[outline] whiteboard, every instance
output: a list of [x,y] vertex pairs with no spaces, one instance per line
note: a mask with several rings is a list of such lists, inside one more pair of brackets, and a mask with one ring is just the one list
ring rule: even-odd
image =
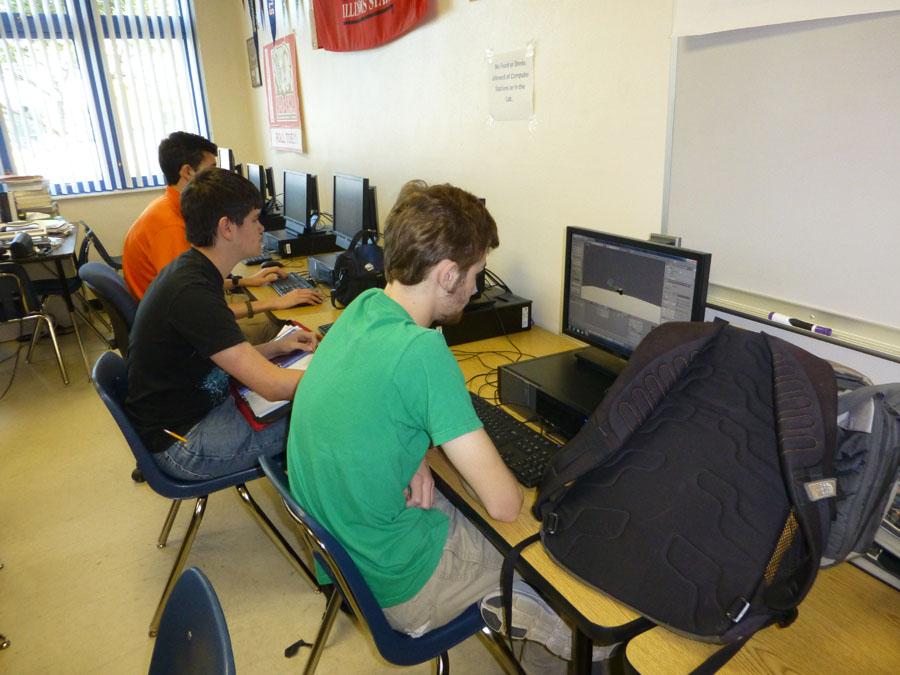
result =
[[683,237],[683,246],[712,252],[711,282],[893,327],[900,327],[900,299],[897,292],[900,269],[900,12],[805,22],[678,39],[677,45],[668,201],[664,208],[664,230]]

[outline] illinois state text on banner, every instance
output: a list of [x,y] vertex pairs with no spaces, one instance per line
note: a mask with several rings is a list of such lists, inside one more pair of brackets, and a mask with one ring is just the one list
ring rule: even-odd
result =
[[412,29],[423,17],[427,8],[427,0],[313,0],[316,33],[319,47],[332,51],[353,51],[373,48],[396,38]]
[[291,150],[297,152],[304,152],[303,141],[298,61],[295,35],[292,33],[265,46],[264,51],[265,78],[271,146],[276,149]]

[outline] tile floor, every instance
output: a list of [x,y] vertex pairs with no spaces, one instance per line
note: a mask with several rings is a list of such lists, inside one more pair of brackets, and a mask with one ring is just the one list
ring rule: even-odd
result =
[[[129,478],[134,463],[123,439],[87,379],[73,334],[61,338],[71,383],[63,387],[48,341],[39,344],[32,365],[25,364],[23,348],[14,383],[0,403],[0,562],[0,632],[11,640],[11,648],[0,652],[0,673],[146,673],[153,645],[146,630],[177,551],[191,511],[182,507],[165,550],[155,546],[169,502]],[[324,607],[323,596],[314,593],[269,541],[231,491],[212,495],[188,563],[200,567],[211,580],[219,596],[230,629],[238,673],[301,673],[307,650],[289,661],[282,656],[285,647],[302,637],[312,642]],[[318,673],[428,673],[429,665],[400,670],[384,662],[354,623],[341,614],[320,663]],[[502,672],[477,640],[472,638],[450,652],[454,673],[490,674]],[[292,532],[272,489],[260,479],[248,487],[285,533]],[[105,346],[84,330],[91,363]],[[14,358],[0,362],[0,393],[10,378]],[[0,343],[0,360],[14,352],[15,342]]]

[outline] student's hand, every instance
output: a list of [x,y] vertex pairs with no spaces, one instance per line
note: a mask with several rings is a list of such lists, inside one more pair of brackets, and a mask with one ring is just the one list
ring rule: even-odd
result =
[[404,491],[407,507],[427,509],[432,508],[434,500],[434,480],[429,467],[428,467],[425,458],[422,462],[411,479],[409,485]]
[[315,305],[323,302],[323,297],[318,291],[311,289],[295,289],[272,301],[272,309],[287,309],[299,305]]
[[315,351],[319,341],[318,335],[301,329],[298,329],[287,334],[275,341],[279,348],[281,354],[286,354],[298,350]]
[[285,278],[289,273],[281,267],[269,267],[269,268],[261,269],[253,275],[247,276],[242,278],[242,286],[251,287],[256,287],[263,286],[281,278]]

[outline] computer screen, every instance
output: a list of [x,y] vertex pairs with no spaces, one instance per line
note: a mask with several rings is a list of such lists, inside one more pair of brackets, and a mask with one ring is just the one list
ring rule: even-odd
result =
[[234,170],[234,156],[231,149],[222,147],[218,147],[218,167],[230,171]]
[[287,229],[300,233],[304,232],[307,227],[311,226],[312,216],[318,214],[319,210],[317,179],[315,175],[286,170],[284,174],[283,209]]
[[247,178],[259,191],[264,201],[267,199],[267,191],[266,174],[264,168],[260,165],[249,163],[247,165]]
[[628,357],[644,337],[655,327],[666,321],[700,321],[704,317],[711,258],[710,254],[568,226],[566,240],[566,260],[563,314],[563,333],[621,357]]
[[365,217],[368,188],[368,179],[344,174],[335,174],[333,185],[333,212],[334,226],[337,243],[341,248],[347,248],[356,234],[365,227],[366,223]]

